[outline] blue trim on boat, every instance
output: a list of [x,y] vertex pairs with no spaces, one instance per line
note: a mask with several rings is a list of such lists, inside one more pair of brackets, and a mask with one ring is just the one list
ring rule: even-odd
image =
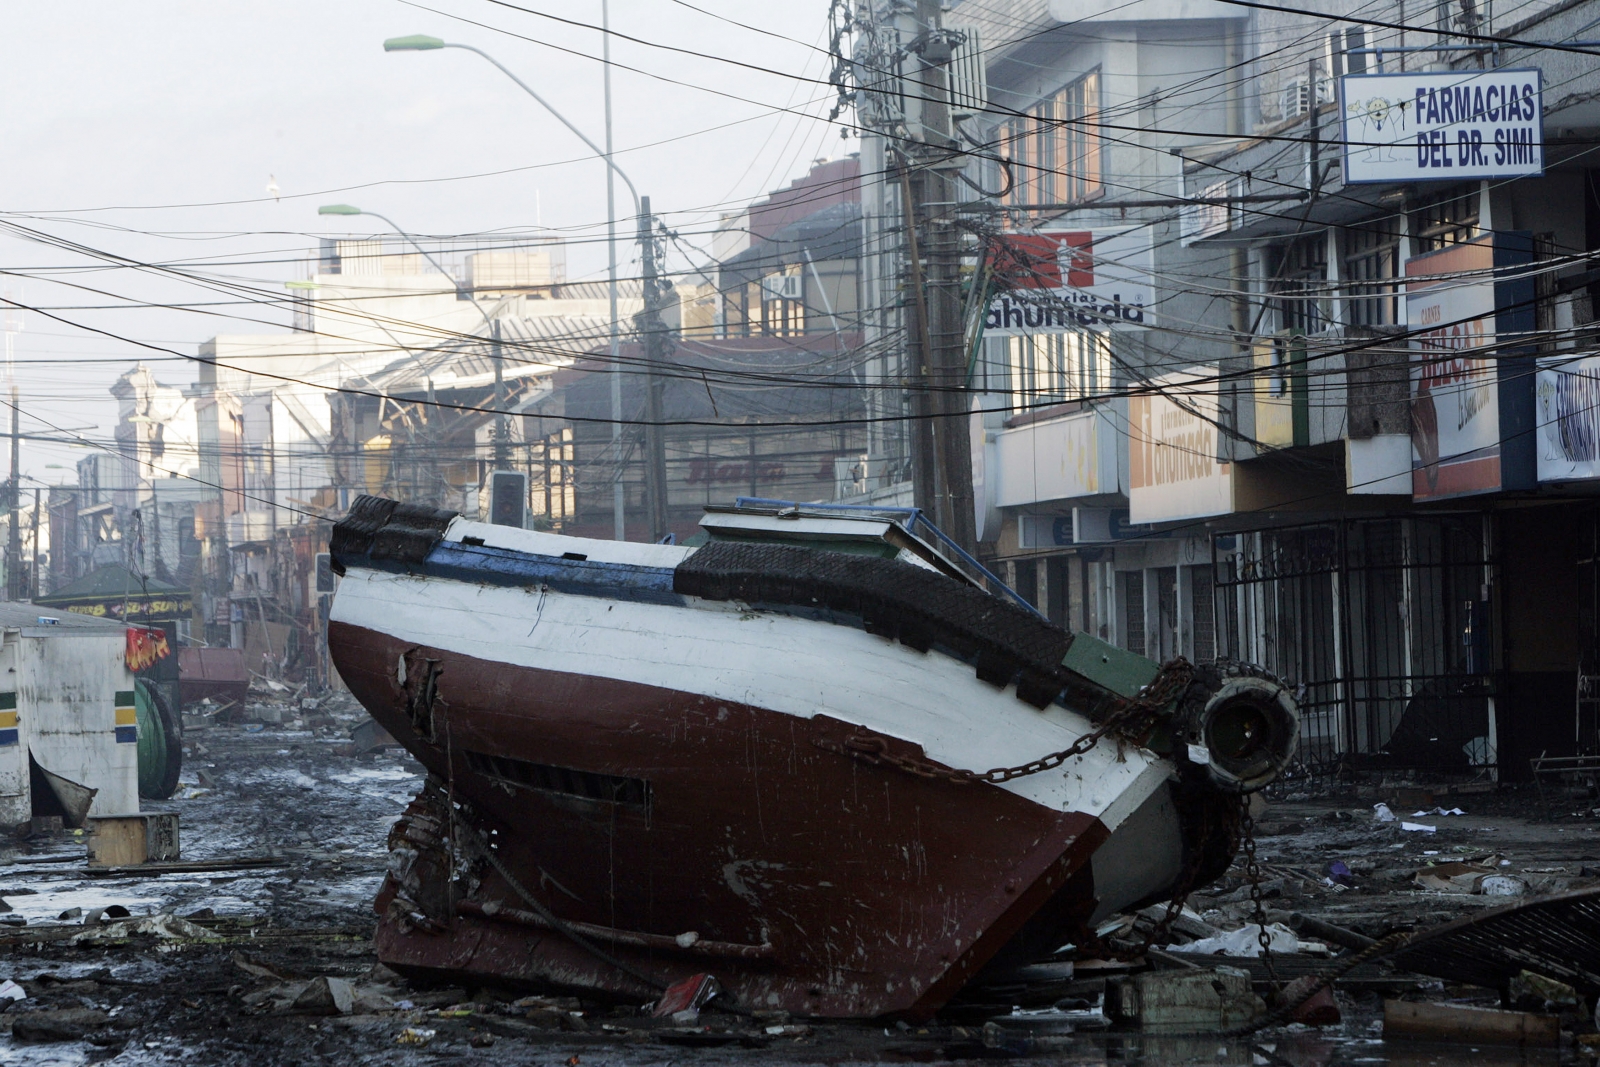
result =
[[115,729],[115,738],[117,743],[136,743],[138,739],[136,726],[117,726]]
[[388,560],[350,560],[354,564],[379,570],[508,587],[533,587],[542,585],[562,593],[637,602],[682,605],[687,601],[673,590],[673,569],[539,555],[510,549],[441,540],[420,564]]
[[18,744],[19,731],[15,728],[0,730],[0,746],[9,746]]

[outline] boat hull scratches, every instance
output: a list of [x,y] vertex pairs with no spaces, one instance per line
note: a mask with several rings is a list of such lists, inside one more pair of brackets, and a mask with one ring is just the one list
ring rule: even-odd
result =
[[[1089,859],[1109,834],[1092,814],[1055,811],[1003,789],[927,779],[823,750],[814,741],[842,742],[862,727],[824,716],[807,719],[748,705],[631,682],[543,670],[419,647],[374,630],[334,621],[329,641],[341,677],[370,712],[458,797],[472,805],[476,832],[491,834],[501,860],[519,882],[564,921],[619,931],[618,936],[587,935],[606,952],[664,984],[709,969],[744,1006],[818,1017],[930,1017],[1043,908],[1094,906]],[[557,986],[640,999],[641,985],[556,932],[492,914],[524,905],[496,871],[486,870],[466,901],[432,933],[392,907],[383,913],[375,940],[380,960],[403,971]],[[420,663],[433,678],[431,737],[414,728]],[[664,937],[753,948],[721,959],[660,946]],[[506,767],[544,767],[536,784],[509,780]],[[890,739],[891,751],[920,755],[920,746]],[[403,658],[413,666],[403,684],[396,664]],[[593,799],[608,789],[628,802]]]

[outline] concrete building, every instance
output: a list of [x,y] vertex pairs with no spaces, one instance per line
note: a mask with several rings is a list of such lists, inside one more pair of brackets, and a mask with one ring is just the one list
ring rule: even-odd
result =
[[[1051,617],[1155,657],[1228,655],[1261,663],[1296,684],[1304,716],[1302,758],[1311,770],[1358,764],[1526,776],[1529,757],[1600,746],[1589,681],[1597,670],[1596,465],[1588,390],[1597,370],[1590,254],[1600,230],[1600,196],[1584,151],[1600,128],[1594,63],[1559,47],[1600,17],[1600,4],[1574,3],[1389,5],[1362,12],[1407,30],[1218,4],[1050,5],[966,2],[950,18],[990,27],[989,94],[1004,115],[993,137],[1015,141],[1030,116],[1048,126],[1090,94],[1052,89],[1099,72],[1101,192],[1036,146],[1015,153],[1085,202],[1052,218],[1010,215],[1020,233],[1143,219],[1152,238],[1156,316],[1139,329],[1045,329],[1046,365],[1071,370],[1110,355],[1109,387],[1078,370],[1087,387],[1055,409],[1021,409],[1051,397],[1016,337],[986,341],[989,364],[1014,400],[973,436],[986,483],[981,502],[999,567]],[[1429,114],[1444,85],[1491,93],[1443,120]],[[1202,56],[1186,81],[1162,41]],[[1057,159],[1092,160],[1096,152],[1056,145]],[[992,36],[1002,29],[1025,42],[1012,49]]]

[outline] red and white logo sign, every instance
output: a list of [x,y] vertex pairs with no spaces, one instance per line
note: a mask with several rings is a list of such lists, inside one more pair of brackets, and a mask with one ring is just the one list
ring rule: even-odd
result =
[[1149,324],[1153,302],[1151,248],[1148,228],[1107,231],[1078,230],[1006,235],[991,248],[989,266],[998,292],[989,305],[985,333],[1003,337],[1088,329],[1127,328]]

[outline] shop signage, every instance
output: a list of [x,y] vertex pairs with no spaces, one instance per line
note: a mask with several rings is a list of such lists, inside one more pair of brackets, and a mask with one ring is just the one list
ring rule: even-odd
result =
[[1086,230],[1002,235],[991,253],[989,264],[999,291],[989,304],[984,332],[991,336],[1023,336],[1087,329],[1128,329],[1153,323],[1152,247],[1149,227],[1127,230]]
[[1538,69],[1489,69],[1432,72],[1346,75],[1339,80],[1345,184],[1492,179],[1541,175],[1544,169],[1542,79]]
[[1218,406],[1216,368],[1203,367],[1154,379],[1150,389],[1129,397],[1129,479],[1130,519],[1134,524],[1188,519],[1228,513],[1233,509],[1233,464],[1218,461]]
[[1600,356],[1579,357],[1548,357],[1540,361],[1536,390],[1537,403],[1538,477],[1540,481],[1576,481],[1600,478]]
[[[1516,274],[1507,279],[1505,269],[1527,259],[1532,246],[1527,234],[1504,233],[1499,249],[1492,234],[1409,259],[1405,265],[1407,318],[1413,352],[1410,369],[1412,417],[1412,493],[1415,500],[1436,500],[1526,486],[1531,480],[1532,367],[1515,346],[1518,335],[1531,327],[1532,281]],[[1509,471],[1505,462],[1508,442],[1512,458]]]
[[1067,500],[1118,491],[1117,456],[1119,437],[1105,412],[1095,407],[1075,414],[1034,422],[1007,430],[997,435],[998,482],[996,488],[996,504],[1001,507],[1019,507],[1041,502]]
[[73,613],[116,620],[129,619],[181,619],[192,615],[192,605],[189,596],[181,596],[144,598],[139,596],[110,599],[83,600],[60,606]]

